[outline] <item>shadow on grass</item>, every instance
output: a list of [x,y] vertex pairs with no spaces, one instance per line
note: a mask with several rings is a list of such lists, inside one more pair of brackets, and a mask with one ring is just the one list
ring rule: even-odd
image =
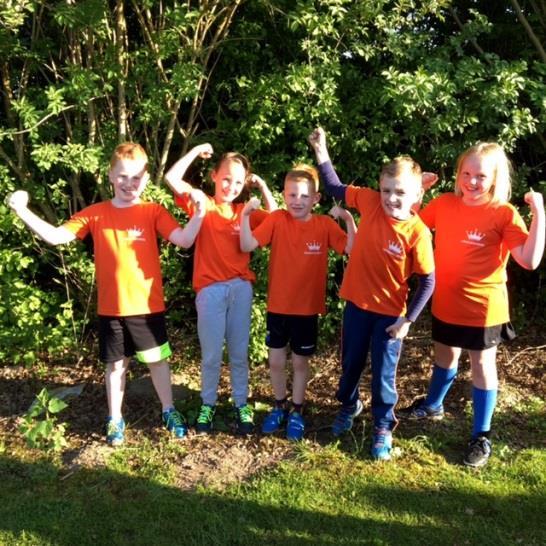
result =
[[[471,488],[464,489],[452,484],[436,490],[403,487],[363,480],[356,483],[310,481],[296,475],[267,475],[239,490],[224,493],[183,491],[145,479],[105,470],[82,470],[66,479],[62,477],[59,468],[47,461],[26,463],[7,456],[0,456],[0,473],[2,480],[0,491],[0,537],[4,544],[54,544],[59,546],[90,545],[131,545],[302,544],[316,545],[347,544],[483,544],[545,543],[544,526],[540,526],[546,506],[544,496],[536,494],[498,495],[473,493]],[[325,502],[319,510],[308,507],[306,499],[313,498],[314,490]],[[267,480],[276,480],[278,490],[267,485]],[[333,490],[325,495],[324,488],[330,486]]]

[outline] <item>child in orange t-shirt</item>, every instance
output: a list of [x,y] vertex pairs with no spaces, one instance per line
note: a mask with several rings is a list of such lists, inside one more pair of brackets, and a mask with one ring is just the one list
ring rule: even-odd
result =
[[[256,277],[249,267],[250,253],[240,251],[239,240],[240,218],[244,203],[233,203],[247,185],[252,185],[260,189],[268,210],[276,210],[276,203],[264,180],[256,175],[249,175],[250,165],[243,155],[231,152],[221,156],[210,174],[215,186],[214,197],[207,197],[206,206],[207,213],[196,241],[194,260],[193,285],[196,292],[197,324],[202,356],[201,369],[201,393],[202,403],[196,425],[197,433],[209,433],[212,429],[225,340],[230,364],[232,394],[237,420],[237,429],[240,434],[250,434],[253,429],[253,413],[248,401],[248,356],[252,295],[252,283]],[[195,147],[174,164],[166,175],[167,182],[177,196],[176,203],[192,216],[195,210],[189,198],[193,189],[191,185],[183,180],[188,168],[197,157],[210,158],[214,152],[210,144],[203,144]],[[251,223],[255,228],[268,214],[264,209],[252,212]]]
[[[264,420],[262,427],[263,433],[273,433],[285,425],[287,438],[298,441],[303,437],[305,425],[302,413],[302,408],[309,375],[309,358],[316,351],[318,315],[326,312],[325,301],[328,259],[328,249],[332,248],[340,254],[350,252],[356,228],[350,212],[335,206],[331,211],[332,216],[343,219],[347,227],[347,235],[329,216],[312,214],[312,208],[320,200],[318,172],[312,167],[301,164],[295,166],[285,177],[283,195],[287,210],[279,210],[274,212],[251,232],[250,215],[259,205],[258,198],[252,198],[242,211],[240,239],[242,251],[250,252],[259,246],[271,245],[268,279],[267,328],[268,332],[266,342],[269,348],[269,361],[271,381],[275,398],[275,407]],[[292,351],[291,359],[293,370],[292,409],[289,414],[287,407],[286,362],[286,348],[289,343]]]
[[[412,212],[412,207],[418,202],[422,188],[422,173],[418,164],[408,157],[398,158],[383,166],[380,176],[380,191],[354,186],[346,186],[340,182],[329,158],[324,130],[317,128],[308,139],[315,152],[320,172],[327,193],[357,209],[362,216],[340,290],[340,296],[346,300],[343,320],[342,343],[342,373],[336,397],[341,402],[341,408],[332,426],[333,435],[338,436],[352,428],[354,418],[363,410],[359,396],[359,385],[368,351],[371,350],[372,386],[372,411],[374,426],[371,453],[375,460],[389,460],[392,447],[392,432],[398,422],[393,411],[397,400],[395,377],[403,339],[430,297],[434,284],[434,266],[431,234],[419,217]],[[415,273],[419,279],[418,289],[407,310],[408,278]]]
[[515,334],[510,324],[506,277],[506,266],[510,253],[519,265],[527,269],[535,269],[539,265],[544,249],[545,218],[542,194],[530,190],[524,197],[531,208],[533,217],[529,233],[518,211],[508,202],[510,191],[510,163],[502,147],[494,143],[480,143],[463,152],[457,162],[455,192],[444,194],[430,202],[420,213],[421,218],[434,232],[437,281],[432,300],[432,334],[435,350],[435,364],[426,398],[417,400],[407,411],[410,418],[439,420],[444,416],[443,401],[456,376],[459,358],[463,349],[468,351],[472,371],[473,389],[473,431],[463,459],[464,464],[477,468],[486,464],[491,454],[490,430],[492,418],[496,404],[498,385],[496,363],[497,345],[504,340],[512,339]]
[[146,153],[139,144],[125,143],[116,148],[111,159],[109,177],[115,194],[111,200],[89,206],[75,214],[61,226],[55,227],[41,219],[28,209],[28,194],[24,191],[18,191],[11,195],[8,204],[29,228],[49,244],[56,245],[69,243],[77,238],[83,239],[89,234],[93,237],[98,296],[100,360],[106,364],[105,379],[109,412],[106,437],[108,445],[117,446],[124,442],[125,422],[122,416],[122,407],[127,369],[132,356],[149,367],[153,383],[163,408],[163,421],[167,429],[180,438],[186,435],[186,427],[180,414],[173,405],[170,371],[166,358],[171,355],[165,324],[162,281],[157,240],[158,234],[179,246],[187,248],[193,244],[205,213],[205,195],[196,189],[191,196],[197,212],[183,230],[162,205],[142,201],[140,197],[149,179]]

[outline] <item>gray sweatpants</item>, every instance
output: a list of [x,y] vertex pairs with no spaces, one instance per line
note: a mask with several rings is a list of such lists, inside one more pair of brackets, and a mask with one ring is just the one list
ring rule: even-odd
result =
[[202,353],[201,372],[201,395],[203,404],[216,405],[217,393],[223,354],[224,339],[226,342],[230,367],[232,397],[236,407],[247,403],[248,391],[248,351],[252,297],[252,287],[251,282],[238,278],[227,281],[214,283],[200,290],[196,298],[196,306],[198,318],[198,334]]

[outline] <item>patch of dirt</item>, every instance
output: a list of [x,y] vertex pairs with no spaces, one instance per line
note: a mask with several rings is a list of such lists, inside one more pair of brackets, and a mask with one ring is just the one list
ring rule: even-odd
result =
[[[69,447],[62,454],[66,478],[82,468],[103,468],[113,450],[104,444],[103,428],[106,415],[106,401],[102,366],[83,362],[75,366],[49,364],[30,369],[9,366],[0,368],[0,440],[6,447],[22,445],[23,441],[17,429],[21,417],[41,389],[83,384],[82,394],[68,401],[68,408],[59,415],[60,420],[67,423]],[[228,416],[213,435],[197,435],[191,430],[175,462],[178,468],[177,485],[183,489],[193,489],[200,485],[221,489],[230,484],[244,480],[264,469],[273,467],[283,460],[295,456],[295,445],[280,436],[265,437],[257,432],[249,437],[240,437],[233,433]],[[498,411],[513,415],[514,425],[526,416],[518,414],[517,405],[530,396],[545,399],[546,385],[543,379],[546,368],[546,336],[539,332],[519,337],[509,345],[500,348],[498,359],[501,390]],[[324,444],[330,441],[329,427],[337,410],[335,395],[340,367],[336,348],[321,353],[312,359],[312,371],[305,411],[307,441]],[[145,440],[162,441],[166,433],[161,426],[159,404],[142,368],[132,364],[124,406],[125,418],[128,424],[127,445],[133,447]],[[406,407],[417,397],[426,393],[432,360],[432,349],[425,320],[422,329],[407,339],[398,372],[399,407]],[[173,379],[178,407],[188,416],[195,416],[199,403],[199,369],[197,363],[175,364]],[[271,391],[266,363],[251,368],[251,402],[257,406],[256,422],[260,423],[271,402]],[[455,419],[462,419],[465,405],[470,398],[471,386],[468,362],[462,358],[459,377],[446,402],[446,411]],[[361,389],[365,421],[369,422],[370,380],[369,366],[364,375]],[[228,407],[229,389],[229,368],[223,367],[220,391],[221,408]]]

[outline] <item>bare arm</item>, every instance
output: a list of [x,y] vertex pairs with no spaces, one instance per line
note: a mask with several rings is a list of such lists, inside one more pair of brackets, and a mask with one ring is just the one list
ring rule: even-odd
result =
[[538,267],[543,256],[545,244],[545,214],[543,197],[541,193],[532,190],[525,195],[524,199],[530,206],[533,215],[527,239],[524,244],[511,250],[511,254],[519,265],[526,269],[532,270]]
[[242,211],[240,229],[240,248],[242,252],[251,252],[259,246],[257,240],[253,237],[250,225],[250,214],[260,206],[260,200],[256,197],[252,197],[245,205]]
[[28,208],[28,192],[20,190],[10,195],[7,202],[15,213],[25,224],[28,228],[48,244],[55,245],[65,244],[72,241],[77,237],[72,232],[62,226],[56,227],[39,217]]
[[198,157],[206,159],[211,158],[213,151],[213,147],[207,143],[201,145],[195,146],[174,164],[165,175],[165,179],[170,188],[178,195],[189,194],[193,189],[191,185],[183,180],[187,170],[193,161]]
[[251,174],[250,183],[251,187],[255,187],[259,189],[262,195],[265,204],[265,208],[268,212],[272,212],[278,209],[278,206],[273,195],[268,187],[266,182],[262,178],[255,174]]
[[351,213],[345,209],[336,205],[329,212],[330,215],[336,219],[341,218],[345,223],[347,235],[347,243],[345,249],[345,253],[348,254],[351,252],[357,230],[356,224],[353,217]]
[[201,227],[203,219],[206,213],[206,197],[202,191],[200,190],[193,189],[190,194],[191,199],[194,204],[195,212],[187,223],[184,228],[177,228],[169,235],[169,241],[179,247],[188,248],[193,245]]

